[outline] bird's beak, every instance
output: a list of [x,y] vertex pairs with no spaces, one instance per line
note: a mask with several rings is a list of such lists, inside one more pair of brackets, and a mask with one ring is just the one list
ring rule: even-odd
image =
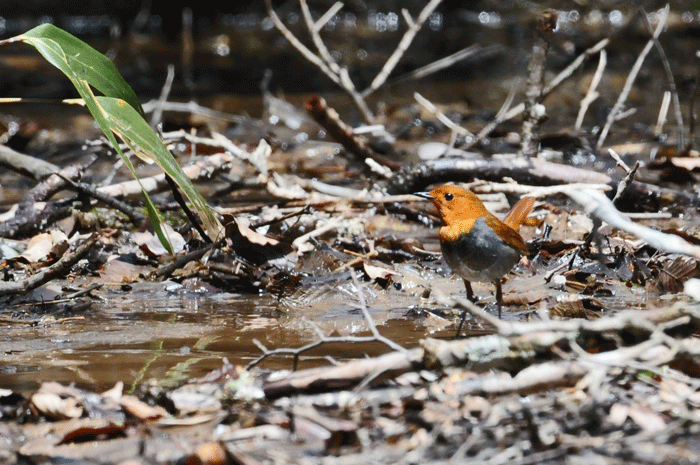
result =
[[430,200],[434,200],[434,198],[430,193],[430,192],[425,191],[423,192],[419,192],[413,193],[413,195],[426,199]]

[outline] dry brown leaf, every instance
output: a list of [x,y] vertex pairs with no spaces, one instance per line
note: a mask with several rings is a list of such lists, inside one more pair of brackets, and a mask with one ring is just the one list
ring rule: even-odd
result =
[[673,157],[669,159],[671,163],[677,166],[685,169],[689,171],[694,171],[692,170],[700,169],[700,158],[690,157]]
[[609,414],[607,418],[608,422],[617,427],[621,427],[624,423],[628,417],[629,407],[618,403],[611,405]]
[[569,295],[566,299],[552,307],[549,312],[550,317],[554,319],[571,318],[579,318],[586,319],[597,318],[600,316],[599,311],[604,309],[603,304],[595,298],[587,297],[580,297],[577,295]]
[[208,442],[197,447],[195,454],[199,464],[206,465],[221,465],[229,463],[228,457],[225,449],[219,442]]
[[390,276],[394,275],[398,276],[398,273],[386,267],[373,265],[363,261],[363,267],[365,272],[370,279],[380,279],[384,280],[389,279]]
[[257,232],[250,228],[247,220],[240,218],[234,218],[234,222],[238,228],[238,232],[245,238],[253,244],[257,244],[263,246],[275,246],[279,244],[277,240],[266,236]]
[[170,414],[161,406],[151,406],[131,395],[124,395],[119,400],[119,402],[124,411],[133,416],[143,421],[149,420],[153,420],[168,416]]
[[41,261],[50,260],[52,261],[63,256],[69,247],[67,236],[61,230],[52,230],[52,231],[35,235],[30,241],[25,251],[17,257],[28,263],[36,263]]
[[545,289],[540,289],[538,290],[532,290],[525,292],[520,292],[510,293],[503,296],[503,305],[522,306],[526,306],[540,301],[550,296],[552,291]]
[[113,388],[109,390],[102,393],[102,397],[112,400],[117,401],[121,398],[123,390],[124,384],[122,381],[118,381]]
[[73,420],[67,424],[71,427],[56,445],[78,442],[84,442],[90,439],[95,440],[98,436],[112,434],[124,431],[126,425],[115,423],[111,420],[104,418],[84,418]]
[[81,416],[83,412],[83,408],[78,406],[78,402],[75,398],[71,397],[65,399],[54,393],[49,393],[37,392],[31,396],[31,402],[38,412],[53,419],[62,419],[77,418]]
[[662,378],[659,384],[659,396],[661,400],[673,404],[682,404],[696,393],[688,384],[668,378]]
[[99,270],[101,281],[109,283],[119,283],[123,284],[138,281],[141,279],[140,275],[148,272],[152,269],[143,265],[138,265],[125,262],[116,258],[107,261]]
[[425,312],[426,315],[424,321],[423,319],[423,324],[430,334],[444,329],[449,326],[453,325],[453,321],[441,317],[431,312]]
[[658,282],[659,292],[675,293],[680,292],[683,288],[683,282],[698,275],[698,261],[693,258],[681,255],[673,255],[659,260],[660,264]]

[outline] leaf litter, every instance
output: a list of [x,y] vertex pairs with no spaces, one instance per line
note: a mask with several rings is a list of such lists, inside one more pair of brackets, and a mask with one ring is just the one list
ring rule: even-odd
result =
[[[168,221],[162,224],[175,249],[169,253],[147,226],[129,223],[123,210],[100,207],[89,196],[36,190],[17,206],[13,227],[4,229],[0,321],[6,331],[0,393],[0,430],[8,445],[2,461],[69,460],[90,462],[309,463],[322,457],[326,463],[575,462],[675,463],[700,461],[697,448],[698,328],[697,200],[693,191],[696,152],[691,144],[681,158],[656,138],[644,142],[659,149],[669,163],[656,160],[638,168],[625,188],[615,164],[585,146],[599,142],[594,132],[567,138],[532,111],[527,117],[540,143],[584,142],[564,152],[540,146],[538,162],[522,168],[516,156],[520,128],[481,134],[483,154],[499,146],[494,158],[463,151],[454,158],[417,159],[419,145],[439,143],[423,150],[447,149],[469,134],[451,129],[428,111],[416,119],[416,103],[403,102],[387,112],[386,130],[412,143],[416,153],[390,154],[402,164],[396,171],[379,149],[369,163],[357,155],[383,145],[373,136],[362,136],[360,148],[340,145],[317,137],[323,130],[307,117],[289,119],[290,106],[268,105],[271,120],[246,116],[215,132],[204,124],[162,136],[216,212],[224,233],[207,242],[163,190],[165,179],[140,179]],[[461,298],[462,287],[440,258],[435,211],[408,194],[428,185],[459,181],[491,201],[490,208],[501,216],[524,193],[539,197],[532,220],[523,230],[532,256],[515,267],[504,286],[505,320],[493,318],[494,301],[487,284],[476,288],[477,306]],[[137,207],[139,191],[99,144],[92,146],[99,159],[80,167],[80,176],[98,181],[114,169],[116,182],[97,188]],[[615,150],[630,160],[648,153],[628,137],[632,126],[609,118]],[[480,116],[456,102],[454,112],[478,130]],[[621,194],[617,203],[590,192],[601,186]],[[264,137],[243,143],[235,134],[253,127]],[[548,114],[561,111],[556,102],[546,101]],[[455,329],[464,316],[467,324],[455,341]],[[24,370],[33,368],[43,374],[20,377]],[[678,128],[668,130],[671,140],[679,137]],[[438,111],[451,115],[449,102]],[[318,99],[308,104],[323,112]]]

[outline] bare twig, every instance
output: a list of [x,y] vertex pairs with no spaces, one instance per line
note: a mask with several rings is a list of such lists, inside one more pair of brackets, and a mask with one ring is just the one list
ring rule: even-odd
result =
[[455,133],[465,138],[470,138],[475,136],[471,132],[455,123],[451,120],[443,113],[435,107],[435,105],[417,92],[414,92],[414,99],[421,105],[436,116],[438,120]]
[[660,19],[652,38],[647,43],[641,52],[631,70],[620,94],[615,104],[609,114],[605,125],[599,137],[596,147],[598,150],[604,144],[611,126],[621,111],[645,59],[664,28],[668,17],[669,5],[667,4]]
[[663,131],[663,128],[667,119],[668,111],[672,95],[671,91],[665,91],[660,107],[656,125],[654,129],[653,133],[655,137],[659,137]]
[[318,54],[313,52],[302,43],[284,24],[274,10],[270,0],[265,0],[266,9],[275,26],[292,45],[309,61],[317,67],[336,84],[345,90],[361,113],[364,120],[369,124],[374,124],[375,117],[364,99],[385,84],[386,80],[410,45],[423,24],[429,17],[442,0],[432,0],[423,8],[415,22],[406,11],[402,12],[409,27],[397,47],[369,86],[362,93],[358,92],[350,77],[347,69],[337,63],[321,38],[320,31],[327,21],[342,7],[342,3],[336,2],[318,21],[314,21],[306,0],[300,0],[300,4],[305,23]]
[[315,96],[306,101],[305,106],[315,121],[327,130],[329,134],[347,150],[361,161],[369,158],[383,165],[395,170],[400,168],[400,164],[376,153],[372,150],[358,137],[353,133],[352,128],[343,122],[338,114],[333,108],[329,107],[324,99],[319,96]]
[[350,268],[350,274],[357,291],[361,311],[368,325],[371,332],[376,339],[378,341],[383,343],[394,350],[399,351],[405,351],[406,349],[394,342],[386,338],[380,334],[373,319],[369,313],[363,293],[354,271]]
[[696,72],[693,85],[693,89],[690,95],[688,104],[689,112],[689,137],[687,149],[693,148],[694,141],[696,121],[696,103],[697,97],[700,92],[700,51],[696,51],[694,56],[695,60]]
[[60,171],[60,167],[56,165],[34,157],[20,153],[4,145],[0,145],[0,166],[7,168],[34,179],[40,180]]
[[470,57],[477,54],[481,57],[490,55],[503,48],[497,45],[493,45],[482,48],[477,45],[472,45],[420,68],[390,80],[387,85],[392,85],[409,80],[414,80],[421,79],[442,70],[452,66],[457,63]]
[[591,103],[597,99],[600,95],[596,89],[602,78],[607,64],[607,53],[604,49],[600,51],[599,62],[598,66],[594,74],[587,92],[581,102],[581,106],[575,123],[575,128],[577,131],[581,128],[585,114],[587,111]]
[[20,293],[26,293],[48,282],[53,279],[66,276],[72,266],[84,257],[99,238],[99,234],[93,234],[76,248],[72,253],[68,253],[61,258],[57,263],[23,280],[8,282],[0,282],[0,295],[4,295]]
[[676,235],[664,233],[633,222],[626,218],[616,209],[611,201],[602,193],[598,191],[583,189],[583,190],[566,192],[570,197],[585,209],[586,213],[606,222],[612,226],[627,232],[643,240],[656,249],[669,253],[679,253],[700,259],[700,246],[694,245]]
[[124,202],[109,195],[88,184],[80,182],[76,182],[69,178],[59,173],[57,173],[64,181],[76,191],[87,195],[123,213],[128,217],[130,221],[136,225],[140,225],[147,219],[144,215],[136,209],[132,207]]
[[[335,343],[350,343],[363,344],[373,342],[379,342],[400,353],[407,353],[406,349],[385,337],[380,334],[377,329],[373,319],[367,309],[366,304],[358,283],[353,273],[351,272],[355,284],[358,288],[358,293],[360,301],[360,307],[368,327],[373,336],[326,336],[313,322],[309,322],[317,335],[318,340],[310,343],[298,348],[280,348],[271,350],[266,347],[256,339],[252,340],[261,350],[264,353],[256,359],[250,362],[246,367],[246,370],[257,365],[267,358],[272,356],[287,355],[293,357],[293,370],[296,371],[298,365],[299,357],[305,353],[315,348],[326,344]],[[387,368],[395,368],[388,365]],[[373,371],[367,375],[374,373]]]
[[[141,191],[140,183],[146,192],[158,192],[167,188],[168,184],[163,173],[154,176],[142,178],[138,181],[134,180],[100,187],[98,191],[105,193],[113,197],[120,198],[135,195],[139,195]],[[183,167],[183,171],[190,180],[206,179],[212,176],[213,174],[222,170],[237,158],[229,153],[220,153],[198,159],[196,163]],[[270,150],[269,146],[262,140],[256,152],[259,150],[266,151]],[[246,154],[252,158],[255,154]]]
[[169,64],[167,68],[167,73],[166,80],[164,84],[159,98],[154,106],[153,114],[151,116],[150,125],[154,128],[161,122],[164,106],[168,99],[171,90],[175,75],[175,69],[173,64]]
[[230,122],[239,123],[245,121],[247,117],[219,111],[199,105],[196,101],[182,102],[174,102],[170,101],[160,102],[160,100],[151,100],[143,105],[144,111],[147,113],[156,111],[156,108],[160,108],[164,111],[178,112],[183,113],[190,113],[204,116],[208,118],[214,118]]
[[305,22],[315,45],[321,57],[329,67],[331,71],[337,75],[340,75],[340,67],[336,62],[320,36],[319,32],[331,17],[341,9],[343,5],[341,2],[337,2],[320,18],[318,22],[314,22],[306,0],[299,0]]
[[[605,48],[609,43],[609,39],[603,39],[590,48],[585,51],[555,77],[542,91],[542,99],[554,90],[577,69],[584,63],[586,59]],[[468,149],[480,142],[485,138],[501,123],[516,117],[525,111],[525,103],[520,103],[498,118],[494,119],[492,122],[485,126],[469,144],[464,147]]]
[[[654,34],[653,41],[656,49],[661,59],[667,79],[674,106],[674,115],[676,122],[678,133],[678,138],[677,147],[679,152],[685,148],[686,142],[686,135],[677,87],[675,81],[674,75],[664,49],[659,40],[657,34]],[[646,13],[642,10],[642,17],[650,33],[653,33],[653,28]],[[665,21],[665,17],[659,21]]]
[[[423,9],[420,13],[416,21],[407,20],[409,27],[402,38],[399,44],[393,53],[385,63],[382,69],[375,78],[367,89],[363,90],[361,94],[365,98],[370,95],[384,84],[386,80],[410,45],[414,38],[425,22],[442,0],[431,0]],[[404,18],[411,18],[406,11],[402,10]]]
[[[327,55],[323,52],[321,57],[315,54],[296,38],[293,34],[284,24],[274,10],[270,0],[265,0],[266,9],[275,26],[292,45],[295,48],[309,61],[317,67],[336,84],[346,91],[362,114],[364,120],[371,125],[375,119],[361,94],[356,89],[349,77],[347,71],[344,67],[340,67],[332,58],[329,53],[327,54],[328,61],[322,57]],[[325,51],[325,46],[320,38],[319,33],[313,21],[307,21],[307,26],[315,44]]]
[[542,104],[544,81],[544,73],[546,62],[546,57],[549,47],[548,39],[556,25],[557,17],[556,13],[544,13],[539,19],[537,28],[538,35],[533,46],[533,50],[528,69],[529,73],[526,90],[525,113],[522,129],[521,149],[520,154],[527,156],[531,156],[537,153],[538,147],[536,129],[540,122],[545,116],[545,109]]
[[619,183],[617,189],[616,193],[613,199],[613,204],[616,205],[629,186],[633,180],[636,173],[640,165],[639,159],[636,161],[634,167],[630,169],[629,167],[620,157],[613,149],[608,149],[611,156],[621,168],[625,171],[626,175]]

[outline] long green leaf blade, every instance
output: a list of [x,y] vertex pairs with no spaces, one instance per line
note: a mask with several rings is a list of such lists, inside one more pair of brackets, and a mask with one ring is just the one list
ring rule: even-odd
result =
[[82,79],[106,96],[118,98],[126,101],[143,116],[144,112],[137,97],[132,88],[128,85],[112,62],[103,54],[69,33],[51,24],[45,24],[36,27],[12,39],[25,41],[33,46],[51,63],[68,76],[72,75],[78,79]]
[[157,135],[148,124],[132,107],[122,100],[109,97],[97,97],[96,99],[99,106],[104,110],[110,129],[132,149],[136,155],[143,159],[155,161],[177,184],[183,191],[199,214],[205,228],[214,242],[222,233],[223,227],[208,204],[185,174],[173,156]]

